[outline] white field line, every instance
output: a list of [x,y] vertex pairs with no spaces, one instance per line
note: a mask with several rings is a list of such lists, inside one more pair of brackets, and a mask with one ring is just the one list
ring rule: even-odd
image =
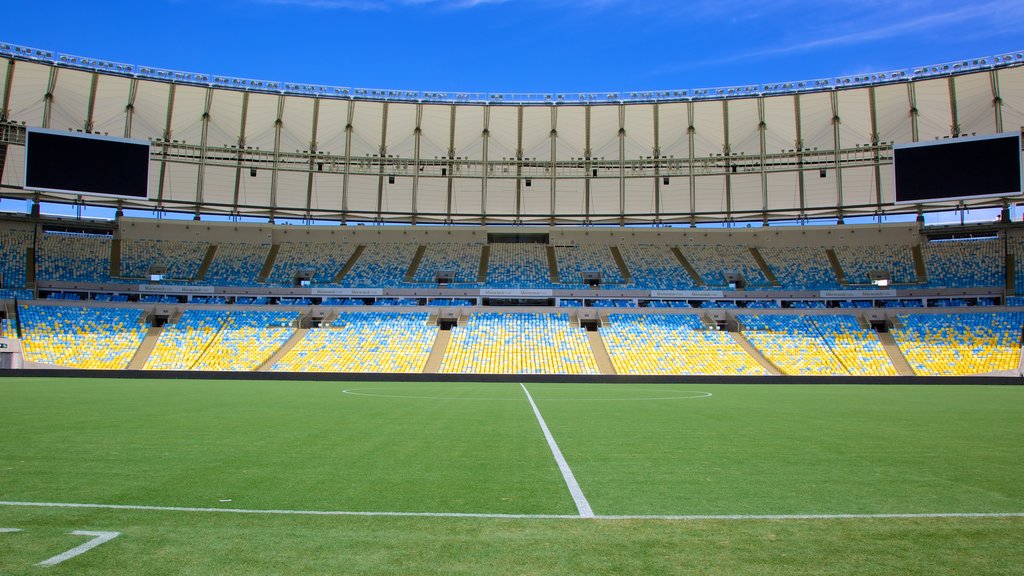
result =
[[69,534],[80,536],[91,536],[93,539],[81,545],[36,564],[37,566],[46,567],[56,565],[86,552],[119,536],[121,532],[87,531],[74,531]]
[[894,513],[840,514],[774,514],[752,515],[611,515],[585,517],[578,515],[542,514],[506,514],[439,512],[336,511],[220,508],[103,504],[0,501],[0,506],[15,507],[93,509],[135,511],[207,513],[265,515],[315,516],[398,517],[459,518],[546,520],[578,520],[583,519],[606,520],[659,520],[682,521],[722,520],[727,521],[776,520],[914,519],[1001,518],[1024,518],[1024,512],[954,513]]
[[526,395],[549,446],[555,460],[579,512],[579,516],[585,518],[593,518],[594,514],[591,507],[561,452],[532,397],[524,384],[520,383],[521,387]]

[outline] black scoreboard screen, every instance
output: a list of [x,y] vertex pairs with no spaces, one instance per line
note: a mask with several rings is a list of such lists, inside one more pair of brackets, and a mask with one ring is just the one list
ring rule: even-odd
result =
[[930,142],[899,144],[894,145],[895,203],[918,203],[932,201],[957,200],[981,197],[1010,196],[1020,195],[1022,191],[1021,150],[1021,138],[1019,133],[1004,133],[973,137],[966,137]]
[[148,198],[150,155],[150,147],[148,142],[94,135],[33,128],[29,128],[26,135],[25,188],[31,190],[58,192],[80,195]]

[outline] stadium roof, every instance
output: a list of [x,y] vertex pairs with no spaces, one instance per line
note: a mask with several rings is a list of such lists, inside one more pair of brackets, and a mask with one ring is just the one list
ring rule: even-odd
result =
[[[1013,53],[915,69],[811,81],[700,90],[590,94],[472,94],[358,89],[248,80],[114,63],[0,43],[3,122],[0,143],[5,149],[2,185],[3,196],[207,214],[326,220],[411,222],[629,224],[791,220],[948,209],[956,204],[893,205],[892,144],[1019,130],[1024,126],[1024,54]],[[87,198],[24,190],[24,126],[87,132],[152,141],[150,200]],[[1002,198],[969,201],[966,206],[1001,205]]]

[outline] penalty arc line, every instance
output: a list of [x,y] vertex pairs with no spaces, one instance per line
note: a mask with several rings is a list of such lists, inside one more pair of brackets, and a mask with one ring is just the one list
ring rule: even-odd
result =
[[523,383],[519,383],[525,393],[560,471],[579,512],[579,516],[585,518],[593,518],[594,514],[590,505],[582,491],[569,466],[561,452],[531,395]]
[[[0,506],[17,507],[91,509],[131,511],[205,513],[303,516],[345,516],[368,517],[502,519],[529,520],[582,520],[581,515],[553,514],[518,514],[439,512],[334,511],[264,509],[214,508],[110,504],[0,501]],[[947,519],[1024,518],[1024,512],[955,512],[951,513],[888,513],[836,514],[760,514],[684,515],[595,515],[591,519],[612,521],[619,520],[698,521],[760,521],[890,519]],[[0,531],[9,531],[14,529],[5,529]]]

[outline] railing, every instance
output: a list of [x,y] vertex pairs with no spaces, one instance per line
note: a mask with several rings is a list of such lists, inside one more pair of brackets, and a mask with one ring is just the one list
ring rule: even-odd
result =
[[714,88],[592,92],[537,93],[451,92],[343,87],[279,81],[247,79],[207,73],[179,71],[85,57],[0,42],[0,56],[21,60],[45,62],[57,66],[123,76],[226,89],[327,98],[384,101],[481,104],[516,104],[555,105],[559,104],[667,102],[709,100],[790,94],[884,84],[960,74],[1003,67],[1024,65],[1024,52],[1013,52],[906,69],[820,79]]

